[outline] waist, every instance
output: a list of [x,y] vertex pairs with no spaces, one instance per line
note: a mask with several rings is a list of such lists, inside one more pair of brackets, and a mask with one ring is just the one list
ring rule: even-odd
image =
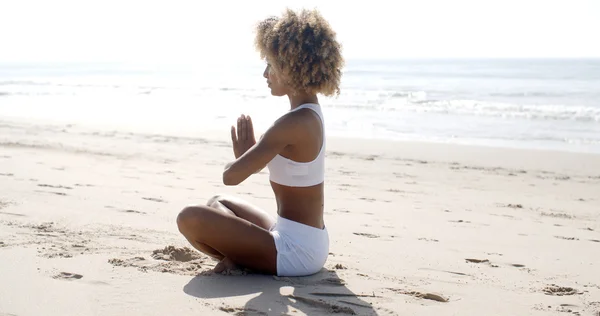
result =
[[296,210],[292,211],[290,210],[280,209],[277,213],[278,219],[280,218],[297,223],[304,225],[309,226],[316,229],[323,229],[325,225],[323,220],[322,211],[318,211],[304,210],[300,211]]
[[328,232],[325,226],[321,229],[291,220],[278,215],[276,222],[271,229],[285,235],[292,236],[295,238],[300,238],[304,241],[311,243],[311,242],[318,243],[324,238],[328,238]]
[[311,187],[289,187],[270,182],[276,199],[278,215],[284,218],[310,226],[317,228],[323,228],[323,222],[324,188],[323,184]]

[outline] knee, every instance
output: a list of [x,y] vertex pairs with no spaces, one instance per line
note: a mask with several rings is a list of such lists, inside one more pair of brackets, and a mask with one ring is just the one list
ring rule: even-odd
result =
[[196,230],[200,228],[203,223],[203,208],[194,206],[188,206],[181,210],[177,217],[176,221],[179,231],[184,235],[188,232]]

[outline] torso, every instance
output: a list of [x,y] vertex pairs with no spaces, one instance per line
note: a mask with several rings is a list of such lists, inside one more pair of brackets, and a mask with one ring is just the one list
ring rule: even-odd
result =
[[[324,227],[323,215],[324,205],[324,182],[314,184],[298,186],[290,186],[270,181],[274,193],[276,198],[278,214],[282,217],[307,225],[321,229]],[[306,121],[307,127],[305,132],[301,138],[302,142],[286,147],[279,155],[284,158],[300,163],[305,163],[315,161],[319,154],[324,155],[324,149],[325,141],[323,124],[321,119],[318,114],[311,109],[300,109],[294,113],[298,118]]]
[[323,215],[324,205],[324,183],[311,187],[288,187],[271,182],[271,186],[274,192],[277,203],[278,214],[282,217],[307,225],[321,229],[324,227]]

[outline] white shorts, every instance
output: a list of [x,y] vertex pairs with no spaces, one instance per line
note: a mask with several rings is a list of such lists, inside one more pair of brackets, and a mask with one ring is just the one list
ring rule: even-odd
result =
[[314,274],[321,270],[327,259],[329,252],[329,236],[326,228],[320,229],[277,216],[276,223],[271,227],[270,232],[274,239],[277,252],[277,276],[304,276]]

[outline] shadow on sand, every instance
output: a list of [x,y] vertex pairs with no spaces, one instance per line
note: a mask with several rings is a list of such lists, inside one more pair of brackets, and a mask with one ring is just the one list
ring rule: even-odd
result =
[[185,293],[192,296],[205,299],[224,298],[230,298],[255,294],[259,294],[250,299],[241,308],[239,301],[232,300],[230,305],[225,304],[221,305],[215,304],[215,308],[236,315],[298,315],[298,312],[308,315],[328,315],[333,313],[340,315],[379,315],[368,301],[370,295],[358,295],[349,290],[344,284],[335,271],[323,269],[318,273],[309,277],[280,278],[257,274],[252,274],[236,276],[215,275],[200,275],[193,278],[183,289]]

